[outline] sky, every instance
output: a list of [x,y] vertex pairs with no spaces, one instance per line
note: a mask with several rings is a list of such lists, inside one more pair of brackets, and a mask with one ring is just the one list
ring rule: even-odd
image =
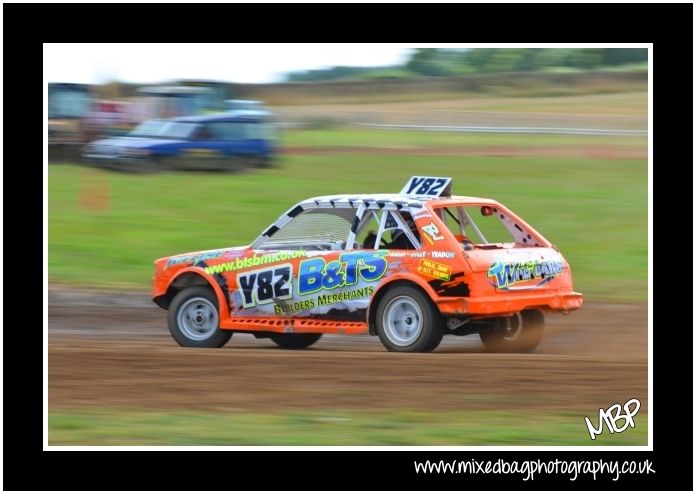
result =
[[354,66],[375,66],[399,64],[407,60],[412,50],[409,46],[390,44],[46,44],[45,59],[48,82],[71,82],[97,84],[113,81],[140,83],[164,82],[179,79],[200,79],[247,83],[281,82],[285,73],[292,71],[323,68],[339,65]]

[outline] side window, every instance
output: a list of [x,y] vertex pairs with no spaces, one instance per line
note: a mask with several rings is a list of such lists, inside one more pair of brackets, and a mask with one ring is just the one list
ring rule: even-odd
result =
[[240,140],[245,139],[246,131],[245,125],[247,124],[236,122],[209,122],[202,125],[198,131],[197,138],[199,140],[225,141]]
[[246,139],[269,140],[274,140],[276,136],[275,135],[275,130],[272,124],[261,122],[254,122],[245,124],[247,129]]
[[459,241],[469,241],[478,246],[511,247],[515,245],[516,239],[515,232],[520,237],[519,244],[533,244],[527,241],[533,239],[522,227],[513,223],[509,225],[505,223],[505,215],[493,208],[489,208],[488,214],[484,215],[481,206],[471,206],[461,207],[440,208],[435,211]]
[[375,247],[376,236],[379,226],[379,219],[378,212],[373,210],[366,210],[358,227],[356,238],[356,241],[361,248],[368,249],[374,249]]
[[215,140],[223,141],[230,140],[230,128],[231,122],[214,122],[212,125],[215,130]]
[[[411,214],[406,212],[366,210],[357,231],[356,240],[362,248],[369,249],[387,248],[394,249],[415,249],[419,247],[421,241],[419,233]],[[380,225],[383,226],[380,233]]]
[[[490,244],[507,244],[515,242],[515,237],[502,221],[505,215],[498,213],[486,216],[482,215],[480,207],[466,207],[462,208],[471,220],[471,224],[467,225],[466,231],[468,238],[479,238],[479,242],[484,242],[473,227],[474,223],[485,237],[486,242]],[[524,231],[519,226],[519,232]]]
[[208,122],[210,123],[205,123],[199,126],[195,133],[196,140],[206,141],[210,141],[219,140],[219,129],[216,122]]
[[420,235],[412,216],[409,212],[404,212],[400,214],[404,224],[398,224],[392,231],[392,239],[390,243],[390,248],[399,249],[416,249],[417,247],[413,242],[410,237],[414,237],[417,242],[421,243]]
[[248,123],[244,125],[246,125],[247,133],[246,135],[248,139],[263,139],[262,129],[261,128],[261,124],[257,123]]
[[245,139],[245,125],[247,124],[236,122],[225,122],[226,128],[226,140],[240,140]]
[[221,141],[228,140],[228,129],[229,123],[225,122],[213,122],[212,126],[214,130],[214,140]]
[[[470,238],[470,231],[464,230],[461,228],[457,208],[441,208],[435,211],[451,232],[457,237],[461,237],[465,236]],[[465,226],[470,229],[471,227],[465,224]]]
[[412,239],[420,243],[420,237],[416,226],[410,213],[390,212],[385,222],[385,231],[382,237],[382,241],[387,248],[394,249],[406,249],[408,250],[417,248]]
[[459,241],[468,241],[478,243],[484,242],[480,238],[476,230],[472,225],[471,219],[468,215],[468,208],[454,207],[449,208],[441,208],[435,211],[440,218]]

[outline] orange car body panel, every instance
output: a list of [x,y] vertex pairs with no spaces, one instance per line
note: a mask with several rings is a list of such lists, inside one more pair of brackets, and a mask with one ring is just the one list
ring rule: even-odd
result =
[[[416,250],[360,249],[348,251],[255,250],[248,246],[197,252],[157,259],[152,294],[155,300],[165,297],[185,274],[199,276],[216,292],[221,317],[220,328],[234,331],[295,332],[361,334],[367,333],[369,317],[375,309],[373,302],[383,288],[394,282],[412,283],[421,288],[446,317],[479,318],[506,316],[525,309],[536,308],[566,312],[581,308],[583,297],[573,290],[570,266],[553,245],[523,220],[495,200],[453,196],[422,201],[423,208],[413,216],[421,238],[421,248]],[[437,212],[439,207],[489,206],[525,233],[524,242],[503,248],[463,248],[460,237],[450,231]]]

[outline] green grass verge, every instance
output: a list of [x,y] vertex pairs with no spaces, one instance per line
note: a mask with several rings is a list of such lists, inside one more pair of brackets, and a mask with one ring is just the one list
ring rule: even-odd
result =
[[[576,288],[592,299],[638,301],[647,299],[647,164],[645,160],[604,160],[575,158],[329,155],[325,156],[284,156],[278,168],[241,174],[172,173],[149,175],[122,174],[66,165],[49,165],[48,219],[49,223],[48,266],[50,282],[103,287],[148,289],[155,258],[189,251],[248,244],[267,226],[295,202],[316,195],[340,193],[369,193],[399,191],[410,175],[429,174],[454,177],[455,193],[496,198],[528,221],[560,249],[572,266]],[[345,136],[338,131],[312,132],[317,142],[342,142]],[[440,135],[393,132],[392,142],[413,138],[439,140]],[[363,144],[374,139],[373,132],[348,132],[353,144]],[[302,131],[288,142],[305,142],[310,134]],[[95,206],[95,198],[104,195],[106,208]],[[554,144],[557,137],[547,135],[543,142]]]
[[[100,411],[50,411],[49,416],[49,444],[54,445],[416,445],[577,445],[595,446],[647,444],[647,416],[636,416],[636,426],[621,433],[610,434],[607,430],[594,441],[590,440],[583,416],[570,413],[547,413],[485,411],[455,412],[390,411],[371,412],[337,411],[287,412],[268,413],[234,412],[229,413],[114,410]],[[597,415],[591,418],[596,426]]]
[[366,129],[339,128],[326,130],[293,130],[284,132],[282,144],[292,147],[298,146],[306,147],[350,146],[396,147],[476,147],[485,146],[494,147],[511,146],[527,148],[546,146],[602,146],[611,145],[640,147],[647,150],[647,138],[641,137],[575,136],[571,135],[480,134],[470,133],[447,132],[409,131]]

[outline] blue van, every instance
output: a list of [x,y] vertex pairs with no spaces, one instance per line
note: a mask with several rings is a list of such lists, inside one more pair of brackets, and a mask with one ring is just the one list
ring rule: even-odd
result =
[[214,115],[181,117],[172,119],[146,120],[125,136],[97,140],[86,146],[83,156],[88,163],[128,171],[147,171],[185,169],[210,170],[235,170],[250,167],[264,167],[270,165],[277,150],[276,128],[264,114],[246,111],[240,111]]

